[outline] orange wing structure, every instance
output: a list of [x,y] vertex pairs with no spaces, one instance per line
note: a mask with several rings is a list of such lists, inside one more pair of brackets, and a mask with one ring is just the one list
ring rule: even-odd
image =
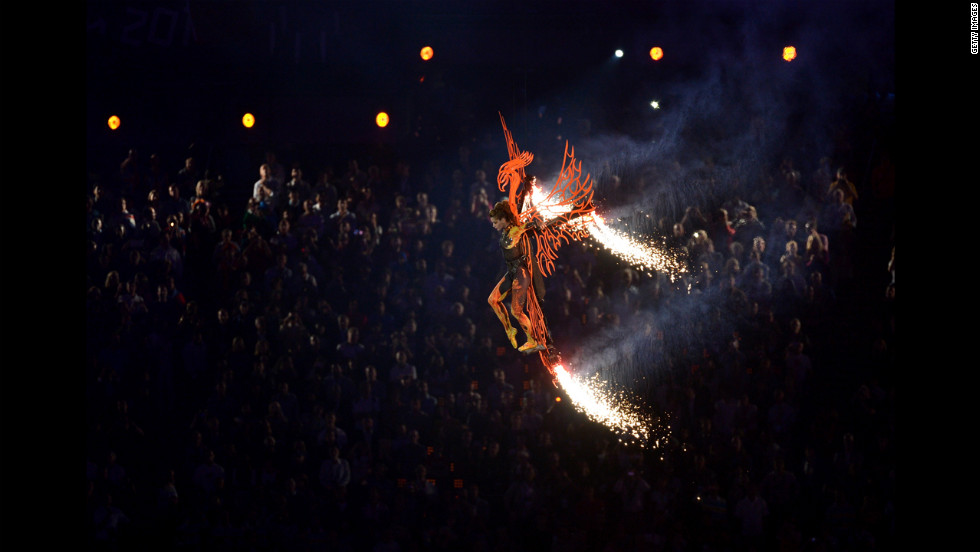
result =
[[553,272],[558,250],[563,243],[583,239],[589,235],[587,224],[592,218],[594,211],[592,183],[588,173],[582,181],[581,161],[576,161],[573,148],[566,143],[562,169],[552,190],[540,199],[533,199],[532,208],[521,215],[529,219],[536,217],[544,224],[541,231],[536,234],[536,260],[543,275],[548,276]]
[[[522,192],[523,200],[521,205],[517,204],[517,192],[526,178],[525,168],[533,162],[533,153],[519,149],[510,132],[501,113],[501,121],[510,159],[500,166],[497,180],[499,191],[507,193],[509,205],[521,224],[536,229],[523,235],[521,246],[529,262],[535,262],[542,276],[548,276],[553,272],[558,250],[563,243],[583,239],[589,235],[589,227],[594,211],[592,182],[588,173],[582,178],[581,163],[574,158],[574,149],[566,143],[562,167],[554,186],[548,193],[536,187]],[[531,286],[527,308],[535,339],[540,343],[550,342],[542,311]],[[550,352],[541,354],[543,361],[551,372],[553,362],[549,361],[554,355]]]
[[554,186],[549,193],[538,189],[529,191],[530,205],[516,205],[516,193],[526,177],[525,169],[533,160],[533,154],[519,149],[506,125],[504,118],[500,115],[510,159],[500,167],[497,180],[499,190],[508,194],[508,202],[521,224],[530,222],[538,227],[539,231],[535,233],[535,254],[538,267],[545,277],[553,272],[558,249],[564,243],[585,238],[589,235],[587,223],[591,221],[594,211],[592,182],[589,173],[582,177],[581,162],[575,159],[573,148],[566,142],[562,168]]
[[508,194],[508,202],[515,215],[518,215],[518,207],[516,203],[516,193],[526,176],[524,168],[533,161],[533,154],[529,152],[520,152],[510,132],[506,126],[503,116],[499,113],[508,149],[509,160],[499,168],[497,181],[499,190]]

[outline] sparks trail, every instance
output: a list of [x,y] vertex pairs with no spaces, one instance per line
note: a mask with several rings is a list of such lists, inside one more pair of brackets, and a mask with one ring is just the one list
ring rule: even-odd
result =
[[638,398],[633,396],[625,389],[617,389],[594,374],[587,378],[581,378],[572,374],[560,363],[549,367],[577,411],[581,412],[593,421],[600,423],[613,431],[621,442],[636,445],[642,448],[659,448],[666,444],[670,428],[659,419],[654,417],[642,407]]
[[655,271],[665,274],[674,283],[687,269],[680,256],[661,244],[657,244],[651,239],[644,242],[607,225],[601,216],[596,214],[589,230],[590,237],[603,246],[609,252],[644,272]]
[[[535,209],[545,223],[564,218],[556,227],[564,232],[558,236],[574,236],[574,239],[590,238],[612,254],[644,272],[655,271],[665,274],[673,283],[687,270],[686,263],[679,253],[651,238],[643,239],[635,237],[609,226],[601,215],[594,210],[577,217],[569,217],[574,205],[566,200],[559,201],[555,199],[566,197],[556,188],[547,193],[536,184],[525,200],[526,205]],[[554,259],[555,247],[548,250],[548,263]],[[574,155],[574,148],[569,155],[566,148],[566,157]],[[588,202],[592,200],[591,189],[588,194]],[[565,238],[554,238],[556,243]]]

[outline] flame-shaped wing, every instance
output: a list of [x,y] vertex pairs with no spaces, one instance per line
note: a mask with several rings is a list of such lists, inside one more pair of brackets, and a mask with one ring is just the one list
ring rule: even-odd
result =
[[[555,185],[549,192],[544,192],[536,186],[526,182],[525,168],[533,161],[533,154],[519,149],[500,113],[500,118],[508,148],[509,160],[500,166],[497,179],[499,191],[507,193],[508,205],[521,225],[530,230],[523,234],[520,245],[527,262],[531,263],[532,254],[541,276],[548,276],[553,272],[558,250],[563,243],[581,239],[589,235],[588,225],[593,219],[594,212],[592,182],[588,174],[582,179],[581,162],[574,158],[574,149],[566,143],[562,168]],[[528,291],[527,313],[535,339],[540,343],[551,342],[542,313],[532,286]],[[526,185],[532,188],[521,188]],[[532,248],[531,239],[535,242]]]
[[521,224],[536,226],[538,231],[534,232],[536,261],[543,276],[549,276],[553,271],[558,249],[564,243],[585,238],[589,235],[587,224],[594,212],[592,182],[589,174],[582,178],[581,161],[575,160],[574,149],[566,142],[562,168],[554,187],[546,193],[537,188],[523,191],[524,205],[517,205],[517,193],[526,177],[525,169],[533,160],[533,154],[519,149],[501,114],[501,121],[510,159],[500,167],[497,180],[499,191],[507,193],[509,205]]
[[519,188],[526,177],[525,169],[533,160],[533,153],[526,151],[522,152],[518,147],[505,123],[503,116],[498,112],[500,117],[508,150],[509,160],[500,167],[497,178],[498,188],[501,192],[507,193],[509,206],[516,217],[520,213],[520,208],[517,204],[516,196]]
[[522,214],[522,223],[532,220],[541,230],[535,233],[536,245],[536,260],[543,275],[549,276],[553,271],[558,249],[564,243],[585,238],[589,235],[588,222],[592,220],[594,211],[592,182],[589,173],[582,177],[581,162],[574,158],[574,149],[566,142],[562,169],[552,190],[546,194],[535,190],[531,200],[533,208]]

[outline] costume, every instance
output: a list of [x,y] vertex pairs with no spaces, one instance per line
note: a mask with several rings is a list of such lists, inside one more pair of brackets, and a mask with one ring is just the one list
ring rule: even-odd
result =
[[[567,144],[562,169],[552,191],[545,192],[538,188],[536,179],[527,177],[524,170],[533,160],[533,154],[518,150],[501,116],[510,159],[500,167],[497,180],[499,190],[508,194],[508,200],[497,204],[491,212],[491,221],[507,221],[501,229],[500,245],[507,270],[489,297],[488,302],[503,325],[512,346],[525,353],[536,352],[552,355],[554,349],[541,306],[544,291],[543,278],[553,271],[558,249],[562,244],[588,236],[588,226],[595,209],[592,203],[592,185],[588,176],[581,180],[581,163],[575,161],[574,152]],[[515,329],[510,323],[511,313],[527,335],[527,342],[518,348]],[[503,300],[511,293],[511,312],[507,312]]]
[[[513,346],[523,352],[534,352],[544,349],[550,341],[543,318],[536,332],[530,317],[541,312],[539,298],[541,287],[533,285],[535,271],[530,256],[530,243],[527,224],[518,225],[508,224],[501,233],[500,244],[506,268],[505,272],[491,294],[489,303],[504,326],[507,336]],[[511,312],[528,337],[527,344],[518,347],[516,340],[516,329],[510,325],[510,315],[502,303],[508,294],[511,294]]]

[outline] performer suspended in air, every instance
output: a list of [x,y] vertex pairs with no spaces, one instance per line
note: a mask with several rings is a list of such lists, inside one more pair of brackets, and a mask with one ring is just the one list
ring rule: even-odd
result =
[[[535,177],[526,175],[524,169],[533,161],[533,154],[518,150],[501,116],[510,158],[498,171],[498,189],[508,194],[508,199],[497,203],[490,212],[491,224],[501,233],[500,244],[507,270],[488,298],[488,302],[503,325],[508,339],[515,348],[524,353],[541,352],[546,365],[551,370],[548,357],[553,357],[553,345],[541,307],[544,291],[543,278],[552,272],[558,249],[563,242],[581,239],[588,235],[587,225],[581,223],[594,214],[591,183],[588,175],[581,181],[581,163],[575,161],[574,152],[567,144],[562,168],[555,185],[549,192],[542,191]],[[517,329],[510,323],[512,315],[526,335],[526,343],[517,346]],[[510,294],[510,313],[504,303]]]
[[[540,299],[543,295],[543,287],[538,284],[540,277],[536,278],[532,258],[531,242],[527,233],[538,226],[540,219],[530,219],[522,225],[507,201],[500,201],[490,210],[490,220],[493,227],[501,233],[500,244],[506,268],[505,273],[493,290],[488,301],[504,328],[507,336],[513,347],[522,352],[529,353],[546,349],[548,344],[548,334],[546,325],[542,323],[538,332],[532,327],[531,316],[540,315]],[[517,330],[511,323],[511,312],[526,336],[526,342],[518,348],[516,337]],[[509,293],[511,297],[511,308],[509,314],[504,302]]]

